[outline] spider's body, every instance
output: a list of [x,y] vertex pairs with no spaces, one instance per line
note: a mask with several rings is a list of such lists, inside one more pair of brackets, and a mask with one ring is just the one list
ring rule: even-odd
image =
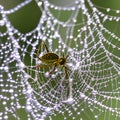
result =
[[40,58],[42,62],[47,63],[52,63],[56,62],[59,58],[59,56],[57,54],[49,52],[46,53]]
[[62,57],[60,59],[58,55],[54,53],[49,52],[45,54],[40,58],[39,58],[43,63],[48,64],[54,63],[56,66],[60,66],[58,65],[62,66],[60,65],[65,65],[66,61],[66,59]]
[[41,51],[41,43],[39,48],[37,54],[38,59],[43,63],[37,66],[38,68],[41,67],[45,67],[43,68],[47,67],[54,66],[53,70],[52,70],[49,72],[50,74],[55,71],[56,66],[57,67],[61,67],[64,68],[65,74],[65,78],[67,75],[67,67],[65,66],[67,62],[67,60],[68,54],[65,58],[64,56],[64,52],[62,55],[62,57],[60,57],[55,53],[49,52],[47,45],[43,42],[42,41],[42,46],[43,44],[47,52],[48,53],[43,54],[40,58],[39,55],[39,51]]

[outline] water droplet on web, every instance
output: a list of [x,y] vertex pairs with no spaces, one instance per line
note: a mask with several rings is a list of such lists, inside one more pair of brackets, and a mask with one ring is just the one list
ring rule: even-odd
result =
[[22,70],[25,66],[23,62],[20,62],[19,65],[19,66]]
[[30,112],[31,112],[32,108],[31,105],[27,105],[26,108],[27,111]]
[[96,114],[95,116],[96,120],[98,117]]
[[5,101],[3,101],[2,104],[5,105],[8,103]]
[[106,11],[109,12],[110,12],[110,8],[107,8]]
[[47,78],[50,76],[49,72],[46,72],[45,75],[46,79]]
[[4,117],[4,120],[7,120],[8,118],[8,116],[6,114]]
[[4,26],[5,24],[6,23],[2,20],[0,20],[0,26]]
[[38,3],[39,8],[42,4],[42,2],[38,2]]
[[51,77],[54,78],[57,76],[54,74],[53,73]]
[[63,100],[62,102],[67,104],[71,104],[70,105],[74,103],[74,99],[72,98],[68,98],[67,100]]
[[9,68],[6,66],[5,65],[4,69],[7,73],[8,72]]
[[116,10],[116,13],[120,13],[120,10]]
[[80,97],[83,98],[85,98],[85,94],[84,93],[80,93]]

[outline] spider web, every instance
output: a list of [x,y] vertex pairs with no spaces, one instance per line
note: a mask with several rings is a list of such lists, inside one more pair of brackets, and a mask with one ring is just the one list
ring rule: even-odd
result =
[[[120,119],[120,87],[119,83],[120,75],[120,49],[119,24],[120,18],[119,16],[120,10],[115,8],[102,7],[89,0],[84,0],[66,1],[59,3],[54,3],[54,1],[46,0],[41,1],[39,0],[34,1],[38,8],[41,15],[37,26],[29,32],[23,33],[15,27],[10,20],[9,16],[27,6],[33,2],[32,0],[26,0],[7,10],[0,4],[0,120],[7,119],[12,120],[16,119],[21,120],[21,119],[32,120],[42,120],[46,119],[53,120],[89,120],[116,120]],[[69,55],[67,65],[68,69],[68,78],[64,78],[64,72],[61,68],[56,68],[55,72],[50,75],[48,73],[53,67],[35,69],[41,63],[36,56],[38,49],[38,47],[42,41],[45,41],[50,51],[55,53],[60,56],[62,56],[62,51],[65,55]],[[39,55],[46,53],[43,49]]]

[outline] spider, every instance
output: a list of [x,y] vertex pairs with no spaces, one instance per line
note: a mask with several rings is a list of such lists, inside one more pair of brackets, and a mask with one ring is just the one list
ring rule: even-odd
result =
[[[68,55],[66,56],[65,57],[63,52],[61,57],[59,57],[56,53],[50,52],[49,51],[49,50],[45,42],[42,41],[41,45],[40,43],[36,56],[37,54],[37,57],[42,63],[37,66],[37,68],[43,67],[44,68],[48,67],[53,66],[53,69],[48,73],[51,74],[55,71],[56,67],[60,68],[60,66],[63,70],[64,68],[64,73],[65,77],[64,75],[65,79],[68,75],[67,72],[68,68],[66,66]],[[39,56],[39,55],[41,51],[41,46],[46,49],[46,53],[44,54],[40,57]]]

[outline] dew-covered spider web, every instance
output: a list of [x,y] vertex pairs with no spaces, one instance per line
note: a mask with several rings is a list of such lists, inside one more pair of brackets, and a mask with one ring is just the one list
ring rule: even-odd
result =
[[[50,0],[34,0],[36,1],[28,0],[18,2],[13,5],[9,2],[4,4],[0,1],[0,120],[119,120],[120,118],[120,46],[120,2],[111,0],[100,2],[100,0],[96,2],[92,0],[66,0],[62,1]],[[43,48],[39,49],[43,40],[51,53],[58,54],[59,58],[68,55],[67,62],[65,65],[67,69],[67,77],[65,70],[62,66],[49,65],[41,61],[39,58],[48,52]],[[27,18],[26,15],[33,16],[39,14],[38,21],[35,27],[31,30],[22,32],[22,30],[14,24],[24,13],[24,18],[21,18],[20,21],[26,21],[26,23],[20,25],[23,30],[32,24],[28,24],[31,19]],[[29,8],[30,4],[34,6],[34,8]],[[50,74],[48,73],[55,68],[55,70]],[[14,20],[10,18],[14,15]],[[36,6],[37,11],[34,11]]]

